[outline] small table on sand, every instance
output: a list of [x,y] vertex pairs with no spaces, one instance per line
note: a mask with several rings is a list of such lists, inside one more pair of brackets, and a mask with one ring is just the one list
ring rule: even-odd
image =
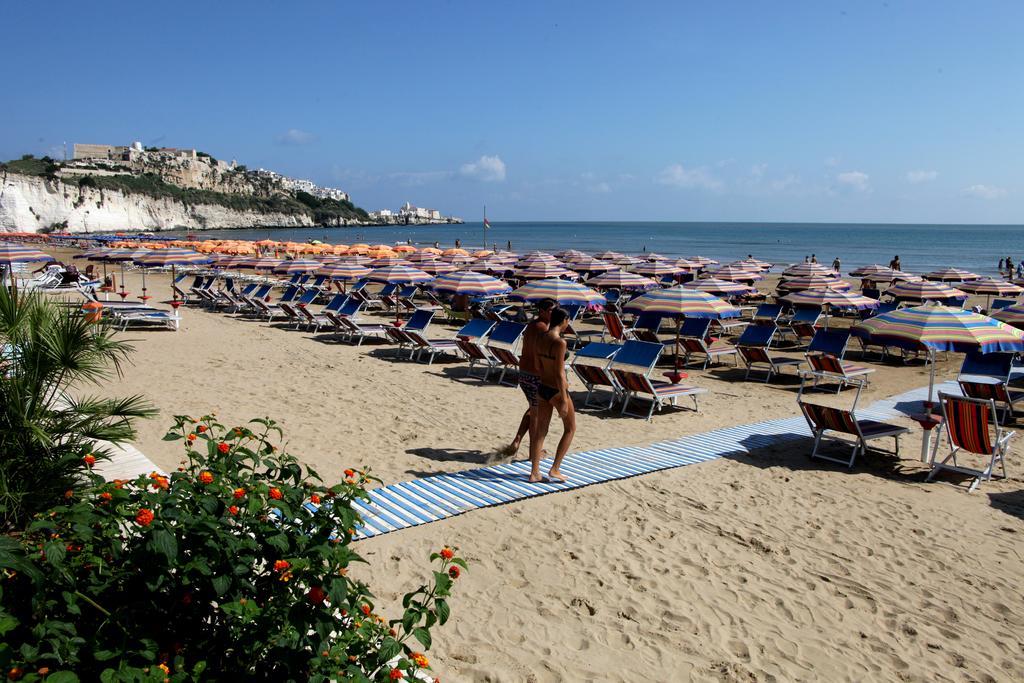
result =
[[911,419],[919,423],[923,429],[922,447],[920,461],[927,463],[931,463],[931,444],[932,430],[943,423],[943,416],[932,413],[915,413],[910,415]]

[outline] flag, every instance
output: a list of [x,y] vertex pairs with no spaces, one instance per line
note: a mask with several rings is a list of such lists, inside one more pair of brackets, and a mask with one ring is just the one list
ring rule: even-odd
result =
[[485,229],[488,228],[490,228],[490,225],[489,220],[485,217],[483,220],[483,225]]

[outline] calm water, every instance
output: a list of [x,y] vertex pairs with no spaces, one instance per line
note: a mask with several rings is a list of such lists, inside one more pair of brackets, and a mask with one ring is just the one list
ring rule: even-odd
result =
[[[839,255],[844,270],[873,263],[886,264],[898,253],[905,271],[920,272],[951,265],[986,274],[994,274],[1000,257],[1011,256],[1016,263],[1024,256],[1024,226],[947,225],[939,226],[911,225],[699,223],[637,222],[493,222],[486,241],[505,247],[510,240],[514,251],[576,249],[593,252],[609,249],[631,254],[645,250],[676,257],[700,255],[726,262],[750,255],[779,265],[802,261],[806,255],[816,254],[818,261],[829,265]],[[457,238],[464,246],[475,247],[483,243],[482,223],[468,223],[463,225],[403,226],[371,228],[252,229],[199,232],[201,236],[243,239],[272,239],[298,241],[316,239],[331,243],[390,243],[410,241],[414,244],[452,246]]]

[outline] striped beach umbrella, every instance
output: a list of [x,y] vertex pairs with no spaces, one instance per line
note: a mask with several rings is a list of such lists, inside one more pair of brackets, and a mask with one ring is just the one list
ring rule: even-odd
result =
[[50,255],[26,245],[7,242],[0,243],[0,265],[10,266],[15,263],[21,263],[51,261],[55,259]]
[[368,264],[374,260],[367,256],[360,254],[345,254],[338,258],[339,262],[354,263],[364,265]]
[[800,277],[814,275],[836,275],[835,271],[821,264],[815,263],[802,263],[792,266],[784,270],[782,274],[784,278]]
[[961,309],[948,307],[938,304],[927,304],[918,307],[899,309],[873,317],[859,323],[852,328],[853,334],[886,345],[912,350],[927,350],[930,367],[928,402],[932,401],[935,373],[934,355],[936,351],[973,352],[987,353],[996,352],[1024,352],[1024,332],[990,317]]
[[144,301],[148,298],[146,294],[146,268],[171,266],[172,294],[172,299],[177,300],[177,291],[172,287],[176,276],[176,267],[182,265],[201,265],[208,264],[213,260],[211,256],[187,249],[177,248],[169,248],[146,252],[133,260],[143,268],[142,275],[142,289],[143,295],[139,298]]
[[563,262],[549,255],[527,255],[516,260],[515,265],[516,268],[524,268],[536,265],[553,265],[565,267]]
[[584,305],[605,304],[605,298],[599,293],[581,284],[561,279],[548,279],[530,283],[517,289],[510,294],[510,298],[528,302],[534,302],[549,298],[555,300],[560,305]]
[[848,273],[851,277],[862,277],[878,275],[882,278],[884,278],[891,274],[900,272],[888,267],[877,264],[873,264],[865,266],[859,267]]
[[282,275],[309,274],[317,271],[324,265],[322,262],[310,259],[295,259],[293,260],[286,260],[278,264],[272,269],[273,273]]
[[764,279],[764,276],[757,270],[746,267],[740,267],[733,265],[728,265],[716,268],[707,270],[714,278],[739,282],[750,282]]
[[756,291],[754,288],[741,283],[713,278],[706,278],[689,282],[682,285],[686,288],[701,291],[720,296],[743,296],[752,294]]
[[470,271],[459,271],[439,275],[429,284],[430,288],[438,292],[456,295],[485,296],[495,296],[508,293],[512,289],[506,282],[478,272]]
[[644,253],[637,255],[641,260],[650,262],[661,261],[666,261],[671,260],[667,257],[657,253],[650,252],[648,253]]
[[697,263],[705,267],[719,264],[719,262],[710,258],[698,255],[698,256],[687,257],[687,260],[694,263]]
[[516,276],[525,279],[538,279],[561,278],[578,279],[579,275],[556,262],[537,262],[525,267],[520,266],[515,269]]
[[947,282],[964,282],[979,279],[981,276],[972,272],[951,267],[946,267],[923,275],[924,279],[932,281]]
[[257,270],[271,270],[284,261],[283,259],[270,257],[249,256],[244,258],[237,263],[235,267]]
[[778,291],[783,292],[795,292],[813,289],[823,289],[828,288],[839,291],[846,291],[851,289],[851,284],[841,280],[834,276],[822,275],[809,275],[807,276],[797,277],[781,280],[777,286]]
[[420,252],[411,254],[404,257],[409,263],[420,263],[439,260],[441,256],[430,252]]
[[524,254],[519,258],[524,259],[528,259],[533,258],[552,261],[558,260],[555,256],[547,252],[542,251],[538,250],[533,250]]
[[459,270],[459,266],[445,261],[435,260],[433,261],[427,261],[416,264],[419,269],[431,274],[437,275],[437,274],[453,272]]
[[367,279],[376,282],[395,284],[414,284],[426,282],[434,277],[420,269],[409,266],[397,265],[372,270]]
[[1019,329],[1024,328],[1024,304],[1018,303],[993,312],[991,317]]
[[698,271],[704,268],[702,264],[686,259],[678,259],[673,264],[681,268],[686,272],[691,272]]
[[880,302],[874,299],[853,292],[834,289],[828,287],[821,289],[811,289],[794,292],[781,298],[795,305],[816,306],[858,310],[865,310],[877,308]]
[[967,294],[960,290],[941,283],[921,280],[914,282],[902,282],[886,290],[885,293],[898,301],[913,301],[917,302],[938,301],[943,302],[956,300],[961,302],[967,298]]
[[991,296],[1018,296],[1024,292],[1024,288],[1014,283],[999,279],[984,277],[979,277],[978,279],[962,282],[956,287],[961,291],[976,294],[983,294]]
[[605,272],[587,281],[587,285],[602,289],[639,290],[647,290],[658,286],[656,282],[639,274],[621,270]]
[[369,262],[367,266],[371,268],[380,268],[397,265],[412,265],[412,262],[409,261],[402,257],[394,256],[387,256],[375,259]]
[[442,256],[442,259],[447,262],[456,265],[465,265],[473,263],[476,259],[468,254],[453,254]]
[[738,317],[740,313],[739,309],[718,297],[702,291],[682,286],[674,286],[669,288],[657,289],[639,296],[625,305],[624,310],[628,312],[643,312],[658,313],[664,316],[677,318],[684,317],[711,318],[716,319]]
[[582,258],[589,258],[589,256],[584,252],[574,249],[569,249],[557,252],[553,255],[558,259],[567,262]]
[[479,259],[468,265],[467,268],[472,271],[491,273],[502,273],[513,269],[513,265],[507,261],[495,256]]
[[742,266],[753,267],[763,271],[767,271],[774,267],[772,263],[751,257],[737,261],[735,264]]
[[636,265],[643,263],[643,260],[632,256],[625,255],[621,255],[612,259],[612,263],[621,267],[626,267]]
[[593,257],[602,260],[609,260],[614,261],[614,259],[624,256],[624,254],[609,250],[607,250],[594,254]]
[[658,277],[658,278],[670,275],[676,275],[686,270],[668,261],[652,261],[635,265],[629,269],[635,272],[653,278]]
[[344,282],[352,282],[364,278],[370,274],[371,270],[365,266],[354,263],[336,262],[322,265],[316,272],[317,275],[326,276],[333,280],[338,280]]
[[607,272],[613,270],[618,270],[622,267],[606,261],[587,256],[572,260],[567,263],[568,268],[578,273],[596,273]]

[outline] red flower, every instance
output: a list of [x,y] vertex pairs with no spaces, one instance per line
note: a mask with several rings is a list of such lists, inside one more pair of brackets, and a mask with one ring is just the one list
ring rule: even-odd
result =
[[209,428],[205,425],[199,425],[196,430],[199,434],[205,433],[208,429]]
[[210,471],[204,471],[200,473],[198,478],[201,483],[206,484],[211,484],[214,480],[214,476]]
[[107,502],[111,500],[113,495],[109,492],[102,492],[99,497],[100,497],[102,501]]
[[389,678],[392,680],[400,680],[404,679],[404,673],[399,669],[390,669]]
[[152,522],[154,518],[154,513],[150,510],[145,508],[141,508],[134,519],[138,524],[144,527],[149,526]]
[[320,504],[321,500],[320,496],[316,494],[312,494],[310,498],[311,502],[314,504]]
[[429,668],[429,661],[426,656],[421,653],[417,652],[413,652],[410,657],[417,667],[422,668]]
[[197,439],[196,434],[192,433],[189,433],[186,438],[189,442],[193,442]]
[[346,469],[345,471],[344,469],[344,476],[347,478],[352,478],[356,475],[354,471],[350,469]]
[[445,546],[439,553],[441,557],[445,560],[450,560],[454,557],[454,553],[449,547]]
[[246,489],[242,488],[236,488],[233,492],[233,498],[237,500],[243,498],[246,494]]
[[456,565],[457,566],[452,566],[448,569],[448,573],[451,578],[455,579],[459,578],[461,572],[460,567]]
[[371,611],[371,607],[367,604],[363,604],[361,605],[360,606],[360,610],[365,616],[369,616]]
[[86,465],[90,467],[95,464],[96,460],[95,456],[91,453],[84,456],[83,460]]
[[273,566],[274,571],[278,572],[282,572],[286,570],[290,567],[290,563],[285,560],[276,560]]
[[232,504],[229,508],[229,513],[232,515],[237,515],[239,511],[238,507]]
[[150,485],[156,490],[169,488],[169,483],[167,477],[155,472],[148,476],[154,482]]
[[13,667],[7,672],[7,676],[8,680],[15,681],[19,680],[23,677],[24,673],[23,669],[17,667]]
[[320,605],[326,600],[326,593],[320,586],[313,586],[307,593],[307,599],[314,605]]
[[269,490],[269,494],[270,498],[277,500],[282,500],[283,496],[282,492],[278,488],[274,487]]
[[225,442],[220,442],[217,447],[218,451],[222,454],[227,454],[230,449],[230,445]]

